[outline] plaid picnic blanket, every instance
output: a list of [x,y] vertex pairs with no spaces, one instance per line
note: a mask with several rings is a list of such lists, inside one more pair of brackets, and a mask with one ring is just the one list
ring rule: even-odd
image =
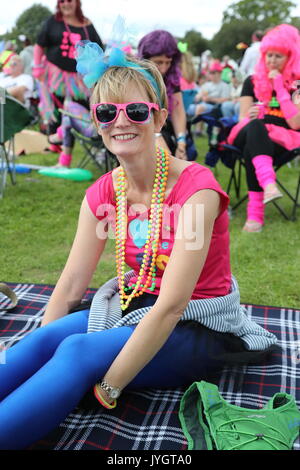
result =
[[[155,450],[163,451],[167,450],[180,451],[187,449],[187,443],[182,431],[178,417],[180,401],[185,390],[181,388],[167,390],[143,389],[132,392],[124,392],[116,408],[112,410],[101,409],[86,411],[76,408],[58,428],[30,448],[34,450]],[[300,407],[300,310],[265,306],[246,305],[245,306],[250,318],[277,336],[281,350],[273,353],[265,362],[258,365],[246,365],[224,368],[218,376],[211,377],[210,381],[217,384],[221,395],[229,402],[235,405],[253,409],[261,408],[276,392],[285,392],[294,396],[298,407]],[[15,291],[19,299],[19,303],[16,309],[10,312],[0,312],[0,345],[7,348],[38,327],[53,287],[48,285],[22,284],[7,284]],[[87,289],[86,299],[92,298],[97,289]],[[300,450],[300,438],[294,444],[294,450]]]

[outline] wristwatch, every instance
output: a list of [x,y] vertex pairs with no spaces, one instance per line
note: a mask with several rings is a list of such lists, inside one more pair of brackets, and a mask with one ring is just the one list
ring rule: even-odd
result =
[[118,398],[119,397],[121,393],[121,389],[116,387],[113,387],[103,380],[100,384],[100,387],[106,392],[109,397],[110,398],[114,400]]

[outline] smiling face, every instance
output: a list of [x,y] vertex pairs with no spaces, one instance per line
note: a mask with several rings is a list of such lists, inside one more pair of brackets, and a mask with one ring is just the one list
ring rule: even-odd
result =
[[[159,132],[164,121],[166,112],[165,110],[156,111],[152,111],[148,120],[142,123],[136,123],[128,120],[124,111],[120,110],[116,120],[110,124],[102,125],[97,122],[98,131],[102,138],[105,145],[111,152],[119,157],[123,158],[140,153],[146,153],[144,152],[154,147],[155,137],[155,132]],[[150,101],[146,91],[136,84],[129,82],[126,88],[126,95],[118,100],[118,103],[141,102]],[[103,103],[116,102],[108,96],[104,96],[100,98]]]
[[73,16],[75,15],[77,4],[77,0],[59,0],[59,8],[61,12],[64,17]]
[[281,52],[274,50],[268,50],[265,56],[265,60],[266,66],[269,71],[273,70],[277,70],[278,72],[282,72],[286,64],[288,57],[287,55]]

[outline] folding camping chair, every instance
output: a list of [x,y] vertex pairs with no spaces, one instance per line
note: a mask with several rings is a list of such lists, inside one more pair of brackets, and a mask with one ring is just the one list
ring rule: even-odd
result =
[[[226,137],[228,136],[232,126],[236,124],[236,120],[217,116],[216,112],[204,114],[196,117],[192,122],[193,124],[202,120],[207,123],[207,131],[209,142],[209,150],[206,155],[205,160],[206,164],[214,168],[220,159],[224,165],[230,169],[230,176],[225,190],[229,195],[233,186],[237,200],[234,204],[230,206],[231,211],[236,210],[242,203],[246,201],[248,197],[247,193],[241,196],[242,180],[242,176],[245,169],[245,165],[242,153],[240,149],[232,145],[226,144]],[[291,193],[278,175],[279,171],[285,167],[287,163],[293,161],[296,157],[300,155],[300,147],[286,152],[282,155],[282,163],[275,166],[276,178],[277,184],[292,202],[292,209],[289,216],[277,199],[271,202],[286,220],[296,220],[296,213],[300,200],[300,170],[294,193]]]
[[231,152],[220,151],[220,143],[226,140],[232,126],[237,122],[236,118],[226,118],[222,116],[219,105],[209,113],[204,113],[196,117],[191,120],[191,126],[201,121],[203,121],[206,125],[206,130],[208,138],[208,145],[209,149],[205,157],[205,162],[209,167],[215,168],[217,163],[220,159],[227,167],[232,168],[233,164]]
[[[222,130],[219,135],[219,143],[218,148],[221,152],[225,152],[223,158],[221,155],[221,159],[225,165],[231,168],[231,172],[226,191],[229,195],[233,184],[237,201],[231,208],[231,212],[235,210],[248,198],[247,194],[241,197],[242,174],[245,169],[245,165],[242,153],[240,149],[232,145],[227,144],[224,139],[229,133],[234,123],[230,123],[226,118],[219,119],[220,127]],[[284,210],[281,204],[276,200],[272,201],[273,204],[283,217],[287,220],[295,221],[297,208],[299,207],[300,179],[300,172],[298,168],[299,174],[293,194],[291,192],[280,178],[279,173],[286,165],[288,165],[300,155],[300,147],[297,147],[282,154],[281,158],[282,162],[275,165],[274,169],[276,173],[276,182],[281,189],[292,202],[292,207],[290,215]],[[294,171],[298,171],[296,167]]]
[[73,135],[78,141],[84,150],[85,154],[81,160],[78,165],[79,168],[83,168],[91,161],[103,172],[107,173],[117,166],[118,166],[118,162],[116,158],[104,145],[101,137],[100,136],[88,138],[74,129],[71,130]]
[[198,92],[199,91],[195,88],[193,89],[182,90],[182,95],[184,107],[186,112],[187,112],[190,105],[194,103],[194,100]]
[[[279,171],[285,167],[290,162],[300,155],[300,147],[285,152],[282,156],[283,162],[275,166],[274,169],[276,173],[276,181],[278,185],[291,201],[292,203],[292,208],[289,216],[277,200],[272,201],[273,204],[283,217],[287,220],[295,221],[297,208],[300,206],[300,170],[296,166],[294,170],[299,172],[294,194],[288,189],[278,175]],[[226,191],[229,195],[233,184],[237,201],[232,207],[231,205],[231,211],[236,210],[248,197],[247,193],[242,196],[241,197],[242,174],[245,169],[245,165],[241,151],[236,147],[222,142],[219,146],[220,150],[230,154],[231,152],[231,159],[232,165],[231,172]]]
[[[81,146],[85,152],[83,157],[77,166],[80,168],[85,168],[87,164],[91,161],[103,172],[107,172],[118,166],[118,162],[116,158],[104,145],[101,137],[98,135],[94,137],[88,137],[84,135],[76,129],[72,127],[71,133]],[[63,109],[59,109],[59,112],[63,115],[69,116],[78,120],[90,123],[90,121],[79,117]]]
[[14,139],[15,134],[19,132],[32,122],[32,115],[23,104],[11,96],[2,88],[0,88],[0,199],[3,195],[8,173],[9,173],[12,184],[16,184],[15,173],[15,162]]

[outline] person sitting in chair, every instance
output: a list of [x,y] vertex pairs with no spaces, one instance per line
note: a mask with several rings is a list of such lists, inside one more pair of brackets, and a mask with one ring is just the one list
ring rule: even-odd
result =
[[59,167],[70,167],[72,160],[72,155],[75,139],[71,131],[74,129],[81,134],[88,138],[97,137],[97,131],[91,119],[88,101],[84,107],[84,105],[74,101],[65,100],[64,104],[63,115],[60,127],[58,127],[56,133],[51,135],[48,139],[51,144],[58,145],[62,144],[62,148],[58,159],[58,163],[54,166]]
[[24,73],[24,69],[23,62],[20,56],[14,55],[11,59],[5,72],[0,72],[0,87],[4,88],[8,93],[22,103],[27,107],[29,107],[30,103],[29,99],[32,95],[34,88],[34,82],[32,76]]
[[242,89],[243,80],[241,74],[237,71],[232,71],[231,77],[230,90],[230,98],[226,101],[222,102],[221,107],[222,116],[232,118],[236,118],[236,121],[238,121],[240,108],[240,96]]
[[254,75],[247,77],[243,85],[240,101],[240,122],[233,127],[227,141],[242,150],[245,162],[248,191],[247,220],[242,230],[249,232],[261,232],[264,222],[264,205],[282,196],[276,184],[276,175],[273,166],[279,163],[285,163],[285,159],[291,159],[287,151],[300,146],[300,102],[297,87],[300,76],[300,38],[299,31],[291,25],[281,24],[268,32],[261,41],[260,56]]

